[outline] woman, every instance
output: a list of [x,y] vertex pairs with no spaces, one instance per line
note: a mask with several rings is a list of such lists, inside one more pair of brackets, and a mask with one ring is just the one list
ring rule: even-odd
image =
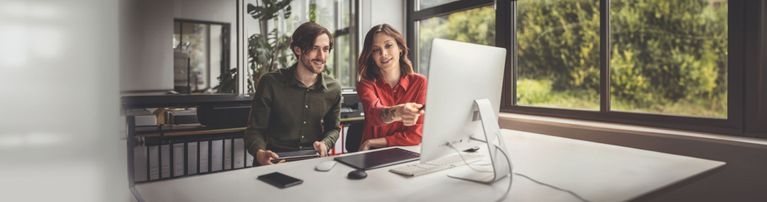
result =
[[362,151],[375,148],[394,146],[404,146],[421,144],[423,125],[423,108],[425,101],[427,85],[426,77],[414,72],[412,63],[407,57],[409,50],[402,35],[388,24],[381,24],[370,29],[366,35],[362,52],[358,60],[358,75],[357,91],[364,108],[365,116],[363,133],[360,147]]

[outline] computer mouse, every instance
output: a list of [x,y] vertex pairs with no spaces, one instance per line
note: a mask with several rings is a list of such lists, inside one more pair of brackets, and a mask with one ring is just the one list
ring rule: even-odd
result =
[[365,171],[363,170],[355,170],[348,173],[347,178],[352,179],[363,179],[367,177],[367,175]]
[[316,165],[315,170],[318,171],[326,172],[333,168],[336,164],[336,161],[331,160],[329,161],[324,161]]

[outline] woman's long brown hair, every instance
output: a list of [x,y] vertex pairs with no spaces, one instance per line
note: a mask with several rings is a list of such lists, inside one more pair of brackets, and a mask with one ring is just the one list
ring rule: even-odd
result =
[[402,34],[397,31],[388,24],[381,24],[371,28],[367,33],[364,42],[363,49],[357,62],[358,81],[364,80],[372,80],[381,79],[381,75],[380,68],[375,63],[372,57],[373,55],[372,45],[374,38],[377,33],[385,34],[395,39],[396,43],[402,51],[402,54],[399,61],[401,74],[403,76],[414,72],[411,60],[407,57],[409,54],[409,49]]

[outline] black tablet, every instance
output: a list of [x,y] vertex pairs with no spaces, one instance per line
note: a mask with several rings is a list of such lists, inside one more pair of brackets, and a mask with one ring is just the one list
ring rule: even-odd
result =
[[384,149],[361,153],[357,153],[333,158],[337,161],[357,169],[366,170],[378,168],[402,163],[419,160],[420,154],[418,153],[399,148],[390,147]]
[[282,160],[291,161],[303,160],[306,159],[315,158],[319,157],[319,153],[318,153],[314,150],[296,150],[298,151],[282,152],[275,152],[278,154],[279,158],[274,160],[277,162]]
[[280,188],[285,188],[297,185],[302,183],[304,182],[300,179],[296,178],[283,174],[279,172],[274,172],[267,174],[258,176],[258,179],[262,181],[277,187]]

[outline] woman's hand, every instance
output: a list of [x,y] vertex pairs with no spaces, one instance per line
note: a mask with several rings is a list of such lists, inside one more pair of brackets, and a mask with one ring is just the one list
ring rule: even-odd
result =
[[424,112],[424,110],[422,110],[423,104],[413,103],[403,103],[405,104],[397,105],[401,108],[397,110],[395,110],[399,112],[399,116],[402,121],[404,126],[411,126],[415,125],[417,121]]
[[370,139],[365,141],[360,145],[359,149],[360,151],[364,151],[377,148],[383,147],[387,146],[388,142],[385,138],[377,138],[373,139]]

